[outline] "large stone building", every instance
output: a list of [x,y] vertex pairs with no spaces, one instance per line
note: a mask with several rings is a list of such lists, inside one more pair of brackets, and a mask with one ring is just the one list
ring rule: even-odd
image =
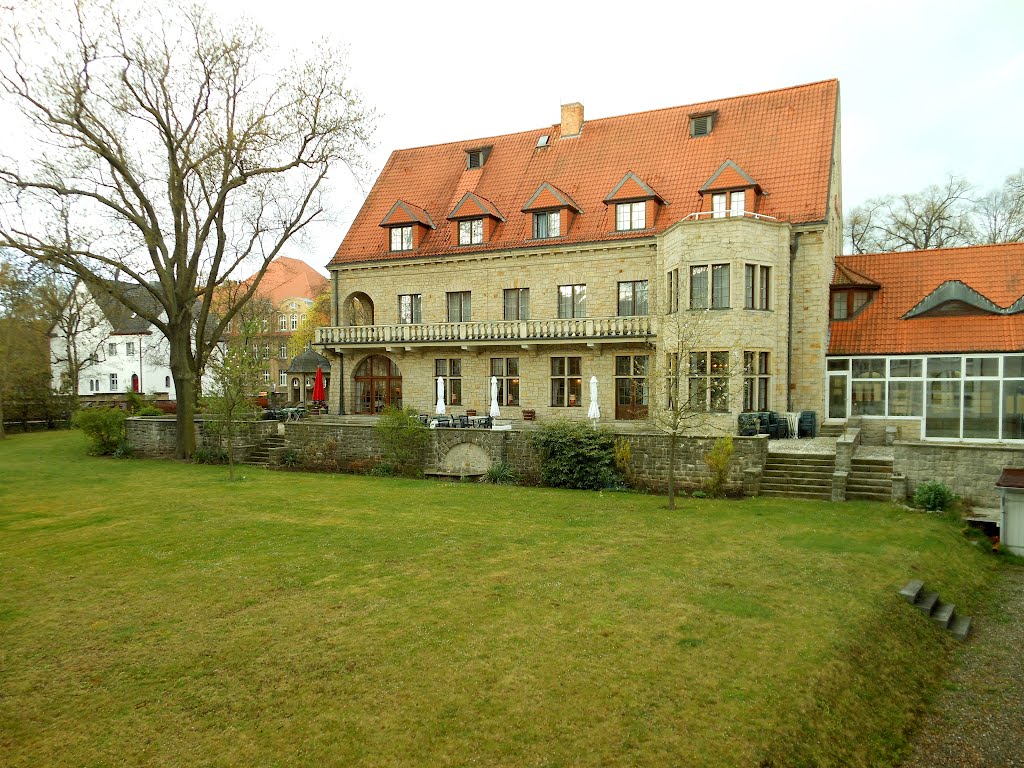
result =
[[714,412],[724,428],[743,410],[824,411],[829,286],[842,234],[839,85],[833,80],[763,93],[590,121],[579,104],[563,105],[560,123],[517,133],[393,152],[331,263],[333,326],[318,329],[317,342],[333,362],[332,413],[374,413],[391,403],[433,412],[439,376],[450,411],[487,410],[491,375],[498,378],[503,416],[587,418],[591,377],[596,377],[602,421],[648,418],[656,383],[682,369],[691,400]]

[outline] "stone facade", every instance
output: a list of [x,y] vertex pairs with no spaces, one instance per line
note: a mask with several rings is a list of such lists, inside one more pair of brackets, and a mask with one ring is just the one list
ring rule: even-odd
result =
[[908,441],[894,443],[894,473],[906,476],[907,495],[912,497],[916,486],[931,480],[942,480],[957,494],[973,506],[995,508],[999,506],[999,496],[994,485],[1005,467],[1024,467],[1024,446],[937,443]]
[[[126,437],[129,444],[133,447],[135,454],[141,456],[167,458],[174,457],[176,445],[176,418],[134,417],[126,419]],[[235,439],[236,459],[244,459],[252,449],[269,436],[277,433],[278,421],[267,421],[242,423],[236,426],[237,434]],[[196,426],[196,446],[211,446],[215,444],[215,439],[205,427],[205,419],[197,418],[195,422]]]

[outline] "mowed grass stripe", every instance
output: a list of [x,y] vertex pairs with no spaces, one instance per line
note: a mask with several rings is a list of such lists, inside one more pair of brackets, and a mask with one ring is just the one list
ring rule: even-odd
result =
[[[749,765],[818,748],[801,724],[823,691],[837,702],[818,730],[825,735],[857,719],[863,743],[834,750],[835,765],[877,762],[899,752],[903,730],[949,651],[945,639],[898,604],[895,589],[919,573],[950,599],[969,606],[986,583],[992,567],[943,520],[879,504],[826,505],[777,499],[728,502],[686,499],[675,513],[659,497],[278,472],[244,467],[244,481],[228,484],[224,467],[88,458],[77,432],[17,436],[0,444],[0,749],[12,765]],[[869,680],[849,683],[865,701],[839,701],[852,648],[860,667],[885,671],[877,691]],[[871,697],[897,687],[913,690],[907,702],[894,698],[896,723],[880,723]],[[906,631],[915,662],[906,663],[895,634]],[[877,645],[864,638],[882,631]]]

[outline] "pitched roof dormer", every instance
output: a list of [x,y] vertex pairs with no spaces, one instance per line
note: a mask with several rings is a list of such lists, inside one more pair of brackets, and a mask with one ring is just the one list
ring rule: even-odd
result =
[[446,218],[453,223],[453,241],[459,245],[478,245],[491,241],[495,230],[499,222],[504,222],[505,219],[493,203],[472,192],[466,192]]
[[651,199],[663,204],[665,200],[649,185],[643,181],[631,171],[625,175],[604,199],[605,203],[621,202]]
[[428,212],[424,209],[399,199],[388,212],[380,223],[380,227],[388,230],[388,250],[394,252],[415,250],[419,247],[428,230],[432,230],[436,228],[434,223]]
[[463,219],[490,217],[498,221],[505,222],[504,218],[493,203],[472,192],[466,192],[450,213],[447,218],[453,221]]
[[577,214],[583,211],[571,197],[549,183],[544,181],[537,189],[522,208],[522,212],[530,212],[563,208],[568,208]]
[[762,191],[760,185],[732,160],[726,160],[704,184],[698,192],[702,195],[711,192],[752,188],[760,195]]
[[1016,314],[1024,310],[1024,296],[1009,307],[1001,307],[973,288],[960,280],[947,280],[941,284],[904,315],[904,319],[910,319],[915,317],[1001,315]]

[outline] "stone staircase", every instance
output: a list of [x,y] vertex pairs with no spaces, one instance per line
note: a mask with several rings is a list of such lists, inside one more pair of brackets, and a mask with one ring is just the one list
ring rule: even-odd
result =
[[825,421],[821,423],[817,437],[830,437],[837,438],[842,436],[845,432],[847,425],[845,421]]
[[851,465],[847,480],[846,493],[847,500],[892,501],[892,484],[893,462],[892,458],[858,458],[854,456],[851,460]]
[[832,500],[832,477],[835,465],[835,456],[831,454],[787,453],[779,453],[769,452],[763,472],[760,485],[760,494],[769,497],[787,497]]
[[941,627],[949,631],[960,641],[965,640],[970,631],[971,625],[971,617],[957,616],[954,604],[942,602],[937,592],[930,592],[925,590],[924,582],[920,580],[912,580],[900,590],[900,595],[908,602],[934,621]]
[[257,466],[269,466],[269,451],[274,448],[284,447],[287,443],[285,437],[280,435],[272,435],[265,438],[249,455],[244,463]]

